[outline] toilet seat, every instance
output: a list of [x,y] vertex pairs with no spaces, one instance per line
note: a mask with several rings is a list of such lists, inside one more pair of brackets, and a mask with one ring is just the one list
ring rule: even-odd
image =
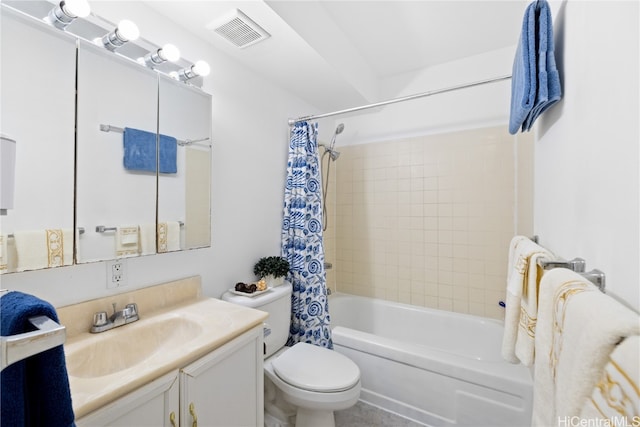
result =
[[274,373],[283,381],[290,385],[304,390],[320,392],[337,392],[347,390],[354,387],[360,381],[360,372],[358,366],[351,360],[338,352],[306,343],[297,343],[275,359],[272,363]]

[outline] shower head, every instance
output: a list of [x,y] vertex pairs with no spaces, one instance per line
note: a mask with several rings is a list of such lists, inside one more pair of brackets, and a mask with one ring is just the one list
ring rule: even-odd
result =
[[[344,131],[344,124],[342,123],[340,123],[336,128],[330,145],[328,150],[332,152],[335,144],[336,136]],[[333,161],[337,156],[334,159],[332,154]]]
[[340,155],[340,152],[333,150],[327,150],[327,151],[329,154],[330,158],[334,161],[336,161]]

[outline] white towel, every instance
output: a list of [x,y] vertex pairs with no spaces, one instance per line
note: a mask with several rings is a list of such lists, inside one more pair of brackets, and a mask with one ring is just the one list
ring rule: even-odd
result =
[[17,262],[16,271],[20,272],[23,271],[70,265],[73,263],[73,237],[72,230],[68,229],[45,229],[47,230],[24,231],[14,231],[14,237],[17,255]]
[[613,348],[623,337],[640,334],[640,325],[637,314],[598,290],[595,286],[573,271],[559,268],[545,273],[540,286],[538,320],[536,331],[535,353],[534,394],[532,426],[555,426],[580,414],[581,409],[595,386]]
[[179,222],[173,221],[169,221],[167,222],[160,222],[157,227],[158,241],[158,253],[162,253],[180,250],[180,233],[181,231]]
[[138,234],[139,236],[139,230],[138,226],[118,226],[116,232],[116,255],[119,259],[121,257],[136,256],[140,254],[140,248]]
[[0,273],[4,273],[8,271],[8,254],[7,243],[8,235],[0,233]]
[[[591,395],[582,409],[580,418],[588,420],[617,420],[618,422],[609,425],[636,425],[640,424],[640,336],[633,336],[625,339],[609,356],[608,361]],[[603,421],[597,422],[593,421],[591,425],[608,425]]]
[[538,291],[542,270],[537,264],[538,258],[554,258],[551,253],[526,237],[522,236],[515,236],[510,244],[507,279],[505,318],[502,347],[502,355],[504,359],[512,363],[520,362],[526,366],[532,366],[534,359],[534,344],[538,305]]
[[147,255],[156,253],[156,223],[147,223],[145,224],[140,224],[140,243],[141,255]]

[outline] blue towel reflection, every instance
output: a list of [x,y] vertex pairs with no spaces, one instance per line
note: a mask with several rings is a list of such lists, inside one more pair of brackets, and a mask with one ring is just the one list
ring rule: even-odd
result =
[[[125,127],[123,140],[124,148],[124,167],[129,170],[135,170],[152,172],[156,173],[156,134],[149,132]],[[176,160],[177,152],[177,142],[176,138],[160,134],[160,140],[159,159],[160,173],[177,173],[177,164]]]

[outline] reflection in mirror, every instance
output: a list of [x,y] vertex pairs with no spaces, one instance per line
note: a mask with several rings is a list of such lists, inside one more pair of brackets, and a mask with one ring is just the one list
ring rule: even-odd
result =
[[[156,148],[158,76],[155,72],[81,40],[78,51],[77,139],[76,218],[77,225],[85,230],[78,240],[76,262],[80,263],[143,255],[156,253]],[[107,132],[101,130],[101,124],[117,128]]]
[[0,186],[1,200],[13,192],[12,200],[4,201],[0,218],[0,273],[15,272],[73,264],[74,153],[75,69],[76,42],[74,37],[19,15],[3,7],[0,11],[0,50],[2,54],[0,85],[2,92],[0,108],[0,132],[3,136],[1,154],[2,166]]
[[[159,85],[159,134],[178,139],[176,173],[160,173],[158,180],[158,252],[164,252],[210,246],[210,193],[211,171],[211,96],[196,88],[161,75]],[[163,149],[161,136],[160,161],[162,163]]]

